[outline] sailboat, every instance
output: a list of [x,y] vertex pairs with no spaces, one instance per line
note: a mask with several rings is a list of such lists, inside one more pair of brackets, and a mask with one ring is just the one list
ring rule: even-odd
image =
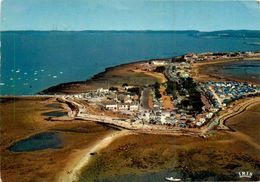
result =
[[181,179],[177,178],[169,177],[165,177],[165,180],[168,181],[174,182],[179,181],[181,181]]

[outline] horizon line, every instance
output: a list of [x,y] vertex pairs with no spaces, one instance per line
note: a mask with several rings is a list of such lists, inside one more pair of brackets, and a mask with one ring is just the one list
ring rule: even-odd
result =
[[89,29],[83,30],[54,30],[52,29],[48,30],[30,29],[21,29],[17,30],[0,30],[0,32],[4,32],[27,31],[48,31],[65,32],[81,32],[86,31],[107,32],[111,31],[110,32],[114,31],[112,32],[181,32],[188,31],[205,32],[210,32],[227,31],[260,31],[260,30],[254,29],[228,29],[210,30],[200,30],[192,29],[168,30],[149,30],[151,29],[145,30],[115,30],[111,29],[103,30],[87,30]]

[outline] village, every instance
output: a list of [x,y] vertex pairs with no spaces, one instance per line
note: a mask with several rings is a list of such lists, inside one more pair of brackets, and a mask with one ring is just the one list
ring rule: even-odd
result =
[[[224,58],[247,56],[253,53],[209,53],[200,55],[188,54],[171,61],[159,60],[153,60],[142,64],[142,69],[153,73],[158,72],[163,74],[168,80],[164,83],[160,83],[156,82],[152,85],[138,86],[125,83],[119,86],[112,86],[108,88],[102,88],[84,93],[78,94],[72,96],[74,101],[84,100],[92,106],[98,109],[101,113],[90,114],[82,108],[77,115],[89,119],[101,120],[104,122],[109,121],[116,125],[118,121],[125,122],[131,125],[165,125],[178,128],[199,128],[207,124],[219,111],[224,110],[231,102],[243,97],[259,95],[260,88],[254,85],[244,82],[226,81],[228,82],[212,82],[200,83],[193,80],[191,73],[191,64],[195,61],[208,61],[208,60]],[[112,117],[102,113],[104,111],[108,111],[117,114]]]

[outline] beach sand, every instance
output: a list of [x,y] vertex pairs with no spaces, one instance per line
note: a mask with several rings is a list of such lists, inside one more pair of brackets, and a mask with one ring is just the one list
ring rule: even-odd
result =
[[73,154],[74,158],[70,161],[66,168],[58,177],[57,181],[60,182],[68,182],[77,181],[83,167],[87,165],[90,161],[92,157],[91,153],[92,154],[95,155],[101,151],[103,149],[107,147],[115,140],[123,136],[129,135],[131,133],[127,130],[123,130],[125,131],[117,131],[106,135],[101,139],[87,148],[83,150],[78,151],[78,152]]

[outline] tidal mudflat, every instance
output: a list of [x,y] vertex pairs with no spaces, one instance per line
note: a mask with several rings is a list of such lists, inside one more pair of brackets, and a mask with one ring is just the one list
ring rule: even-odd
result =
[[234,60],[228,61],[226,62],[222,61],[199,63],[194,64],[194,69],[195,75],[194,73],[195,79],[196,79],[200,81],[229,80],[246,81],[255,84],[260,85],[260,58],[256,58],[258,59],[246,60],[248,59],[242,60]]
[[240,180],[238,173],[240,171],[251,171],[254,175],[252,180],[259,180],[260,176],[259,133],[257,128],[260,123],[260,117],[259,112],[260,104],[250,106],[242,113],[227,120],[225,123],[235,131],[212,131],[211,137],[204,139],[195,137],[175,136],[160,135],[142,134],[126,136],[118,139],[100,153],[94,156],[90,164],[83,169],[81,174],[80,181],[90,181],[94,180],[101,181],[137,181],[148,180],[154,177],[158,181],[164,181],[164,176],[171,176],[180,177],[185,180],[206,181]]
[[[1,177],[3,181],[14,182],[21,181],[25,182],[38,181],[47,181],[51,182],[56,181],[57,175],[76,157],[78,152],[93,144],[93,143],[114,130],[107,126],[103,126],[92,122],[85,122],[73,120],[69,122],[65,122],[61,121],[57,122],[47,122],[41,113],[53,111],[53,108],[48,107],[48,104],[57,103],[56,101],[51,98],[44,97],[40,98],[21,98],[23,97],[10,98],[1,98],[0,108],[1,114],[0,120],[1,132],[1,146]],[[40,149],[43,145],[36,140],[44,141],[44,146],[49,144],[55,148],[49,147],[42,150],[30,150],[33,149]],[[46,138],[46,133],[58,133],[59,140],[62,141],[62,147],[57,143],[56,136],[48,134]],[[12,149],[20,152],[10,151],[10,147],[22,141],[24,142]],[[30,139],[29,143],[25,143],[25,139]],[[31,146],[32,142],[36,142]],[[46,142],[46,139],[51,143]]]

